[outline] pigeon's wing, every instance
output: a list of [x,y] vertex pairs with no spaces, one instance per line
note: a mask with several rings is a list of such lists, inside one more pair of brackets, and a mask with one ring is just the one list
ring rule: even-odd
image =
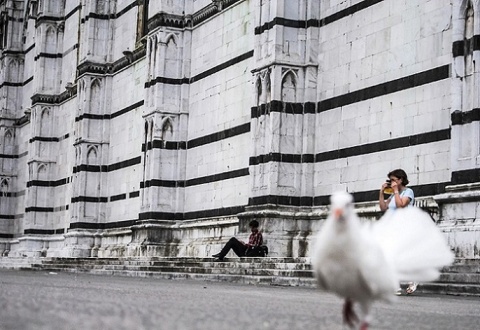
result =
[[359,269],[358,276],[361,284],[365,291],[363,296],[370,296],[376,299],[392,300],[392,294],[398,286],[398,281],[397,276],[391,262],[385,254],[383,247],[378,242],[373,235],[373,229],[370,225],[362,224],[358,234],[363,237],[361,246],[358,246],[358,253],[357,257],[359,262],[358,265]]
[[438,276],[441,268],[453,262],[454,256],[447,244],[444,236],[427,213],[416,207],[408,207],[393,211],[389,211],[377,222],[372,227],[373,236],[381,247],[397,273],[398,279],[402,281],[428,281],[435,280]]

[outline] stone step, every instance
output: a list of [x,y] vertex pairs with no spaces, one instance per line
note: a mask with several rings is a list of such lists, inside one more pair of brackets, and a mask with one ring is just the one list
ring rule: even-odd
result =
[[195,264],[193,266],[182,263],[158,265],[150,265],[149,263],[127,264],[120,265],[116,263],[112,264],[104,264],[100,265],[92,264],[80,264],[76,265],[72,263],[65,264],[63,263],[50,261],[45,263],[31,265],[36,270],[60,270],[77,269],[80,271],[107,270],[120,271],[124,270],[135,271],[164,272],[187,273],[195,273],[216,274],[227,273],[231,274],[248,275],[282,276],[301,277],[312,277],[313,273],[311,270],[303,270],[302,267],[291,267],[285,268],[285,264],[279,264],[271,263],[267,264],[263,263],[254,264],[250,263],[234,262],[207,262]]
[[[86,264],[90,263],[99,264],[110,264],[115,263],[122,264],[126,262],[183,262],[181,263],[190,262],[194,263],[205,262],[211,262],[215,258],[209,257],[200,258],[188,257],[140,257],[104,258],[68,258],[60,257],[56,258],[48,257],[49,258],[33,259],[36,260],[41,260],[43,263],[48,262],[57,262],[78,264],[82,263]],[[268,263],[275,262],[273,263],[298,264],[310,264],[310,258],[291,258],[269,257],[244,257],[240,258],[236,257],[234,258],[226,258],[225,261],[240,261],[246,263],[255,263],[264,262]]]
[[[38,259],[30,258],[20,258],[13,260],[4,260],[12,258],[0,258],[0,267],[16,269],[28,269],[55,272],[63,272],[86,273],[98,275],[110,275],[148,277],[171,279],[195,279],[207,281],[225,281],[249,284],[255,284],[315,287],[315,281],[309,259],[301,258],[229,258],[224,262],[214,262],[212,258],[175,258],[153,257],[149,258],[45,258]],[[455,262],[452,266],[446,267],[437,282],[419,284],[417,292],[459,295],[480,296],[480,274],[475,271],[480,260],[472,259],[462,259]],[[474,270],[474,272],[465,272],[461,270]]]
[[310,277],[301,278],[301,277],[282,276],[248,275],[241,275],[222,273],[215,274],[197,273],[175,272],[160,272],[152,271],[130,270],[112,270],[100,269],[86,270],[71,268],[67,269],[52,267],[41,269],[44,271],[55,272],[88,273],[94,275],[126,276],[135,277],[146,277],[166,279],[191,279],[212,282],[230,282],[246,284],[283,286],[290,286],[315,287],[316,283],[314,278]]
[[450,295],[471,296],[480,296],[480,284],[468,283],[451,283],[431,282],[426,283],[420,283],[417,288],[417,292],[432,294],[446,294]]
[[302,263],[279,263],[274,261],[260,260],[253,262],[244,262],[239,259],[234,261],[216,262],[211,259],[208,261],[199,262],[177,261],[141,261],[127,260],[123,262],[113,261],[110,263],[105,262],[99,263],[90,262],[86,263],[82,261],[76,263],[72,262],[65,262],[65,260],[48,260],[42,261],[41,265],[60,265],[65,268],[72,267],[94,268],[115,266],[124,267],[133,267],[137,266],[150,267],[200,267],[207,268],[211,267],[220,268],[230,268],[232,267],[246,269],[272,269],[298,271],[312,271],[312,268],[310,264]]
[[451,283],[463,283],[480,284],[480,273],[442,273],[440,276],[439,280],[436,282]]
[[0,257],[0,268],[11,269],[21,270],[26,269],[30,269],[32,264],[37,261],[39,260],[35,258],[13,257]]
[[135,266],[106,266],[104,270],[118,270],[141,271],[153,272],[170,273],[170,272],[177,273],[211,274],[223,274],[227,273],[231,275],[243,275],[276,276],[305,277],[313,277],[313,271],[293,270],[263,269],[264,268],[251,268],[231,267],[227,272],[225,267],[185,267],[179,266],[175,267]]
[[461,264],[457,265],[454,265],[446,267],[443,268],[442,272],[455,273],[476,273],[480,274],[480,265],[468,265]]

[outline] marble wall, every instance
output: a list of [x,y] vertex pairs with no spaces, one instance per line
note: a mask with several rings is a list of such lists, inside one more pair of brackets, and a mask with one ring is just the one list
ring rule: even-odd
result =
[[480,134],[476,60],[479,55],[480,7],[477,1],[377,0],[326,1],[252,0],[104,0],[52,1],[0,1],[1,62],[0,91],[0,251],[11,256],[134,256],[151,255],[208,256],[233,235],[248,238],[248,220],[259,219],[272,256],[308,256],[312,238],[328,214],[329,195],[341,189],[353,193],[361,216],[370,220],[379,218],[378,191],[389,170],[405,168],[420,206],[430,211],[459,257],[479,257],[477,245],[479,228]]

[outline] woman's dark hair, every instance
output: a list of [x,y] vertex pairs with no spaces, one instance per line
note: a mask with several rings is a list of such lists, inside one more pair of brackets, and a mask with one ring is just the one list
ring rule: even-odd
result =
[[388,173],[387,177],[393,176],[401,180],[402,184],[402,185],[406,186],[409,182],[406,172],[402,169],[396,169]]
[[257,220],[253,220],[249,222],[249,226],[251,227],[258,228],[259,226],[259,222]]

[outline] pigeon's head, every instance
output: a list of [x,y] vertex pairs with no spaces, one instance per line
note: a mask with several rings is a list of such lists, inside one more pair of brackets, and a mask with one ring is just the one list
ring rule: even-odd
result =
[[347,218],[352,214],[354,209],[353,206],[353,199],[352,195],[346,192],[342,191],[341,192],[337,192],[331,195],[330,202],[331,200],[331,213],[334,219],[339,220],[343,220]]

